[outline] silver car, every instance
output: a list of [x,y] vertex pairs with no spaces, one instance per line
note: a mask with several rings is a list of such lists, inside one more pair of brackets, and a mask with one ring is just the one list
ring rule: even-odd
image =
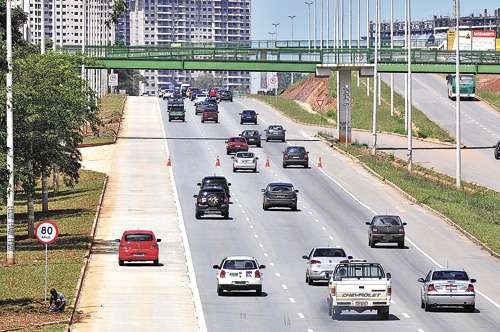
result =
[[463,307],[469,312],[475,312],[475,292],[474,287],[475,279],[470,279],[468,275],[464,270],[456,269],[447,269],[431,269],[425,278],[419,278],[418,281],[422,283],[421,292],[421,306],[425,311],[429,311],[433,308],[441,306],[450,307]]
[[233,161],[233,172],[235,172],[239,170],[252,170],[253,172],[257,172],[257,161],[259,158],[252,152],[241,151],[236,153],[236,155],[232,157]]
[[342,261],[354,258],[351,256],[347,256],[344,250],[340,247],[318,247],[312,249],[309,254],[302,257],[303,259],[307,260],[306,267],[306,282],[312,286],[314,281],[328,281],[330,274],[331,276],[336,265]]

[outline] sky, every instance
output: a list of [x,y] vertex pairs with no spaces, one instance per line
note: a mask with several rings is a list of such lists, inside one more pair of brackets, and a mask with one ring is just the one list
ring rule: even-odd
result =
[[[306,40],[308,36],[307,23],[308,10],[303,0],[252,0],[252,40],[265,40],[275,38],[268,33],[276,31],[272,23],[280,23],[278,30],[278,39],[285,40],[291,39],[291,19],[287,16],[292,15],[296,15],[294,22],[294,39],[299,39]],[[411,0],[412,20],[429,19],[436,15],[449,16],[453,9],[453,0]],[[500,8],[500,0],[461,0],[461,16],[465,16],[473,13],[480,14],[487,8],[489,13],[494,14],[494,8]],[[394,0],[394,18],[404,19],[404,8],[405,0]],[[382,20],[390,20],[390,0],[381,0],[381,16]],[[361,0],[361,14],[362,22],[361,26],[362,36],[366,28],[365,22],[366,20],[366,0]],[[336,0],[324,0],[325,15],[325,28],[324,33],[326,36],[326,9],[327,1],[330,1],[330,12]],[[370,0],[370,14],[373,19],[374,13],[375,0]],[[357,15],[356,5],[358,0],[351,0],[353,5],[353,20]],[[348,16],[348,8],[349,0],[344,0],[344,5],[345,15]],[[317,4],[317,17],[320,18],[319,9],[321,0],[316,0]],[[353,23],[353,36],[357,35],[356,24]],[[311,21],[313,16],[313,6],[311,6]],[[319,26],[318,28],[318,39],[319,37]],[[344,33],[347,35],[347,29]],[[310,2],[315,0],[307,0]]]

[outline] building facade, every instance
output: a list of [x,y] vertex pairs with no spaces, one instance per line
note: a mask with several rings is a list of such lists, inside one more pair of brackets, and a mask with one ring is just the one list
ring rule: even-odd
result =
[[[168,45],[172,43],[193,42],[234,42],[250,40],[251,0],[126,0],[128,7],[128,12],[120,18],[116,28],[116,42],[129,46]],[[154,70],[156,71],[143,71],[144,83],[141,87],[142,93],[155,94],[161,88],[165,88],[172,83],[193,83],[196,77],[204,73],[192,71]],[[224,87],[236,90],[248,91],[250,86],[250,76],[248,72],[238,71],[230,72],[214,72],[213,75],[220,78],[223,82]]]

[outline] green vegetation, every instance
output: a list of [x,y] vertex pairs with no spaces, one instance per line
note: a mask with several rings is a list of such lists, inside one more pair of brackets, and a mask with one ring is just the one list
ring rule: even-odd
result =
[[[40,187],[36,187],[35,216],[37,220],[49,218],[57,223],[60,233],[58,240],[53,244],[49,246],[49,288],[54,287],[63,292],[68,302],[73,301],[77,282],[88,245],[91,239],[91,230],[96,208],[103,185],[104,174],[88,171],[81,171],[79,181],[74,187],[62,186],[57,194],[51,193],[49,201],[51,213],[41,213],[41,198]],[[48,313],[43,304],[44,294],[44,247],[34,239],[28,237],[26,224],[27,220],[23,202],[26,198],[19,194],[15,204],[16,220],[16,266],[2,268],[0,275],[0,317],[0,330],[29,325],[35,322],[45,322],[64,321],[69,318],[70,312],[69,307],[64,314]],[[6,228],[3,223],[0,227],[0,247],[1,259],[5,262],[5,254]],[[56,331],[58,326],[53,326],[46,331]],[[5,213],[0,219],[5,220]],[[6,208],[2,207],[3,213]]]
[[354,144],[346,148],[341,143],[337,147],[356,157],[362,162],[384,178],[390,181],[407,193],[416,198],[418,202],[423,203],[437,210],[474,236],[494,251],[500,254],[500,193],[483,187],[465,183],[463,190],[459,190],[454,187],[454,179],[447,176],[419,166],[414,166],[414,172],[408,173],[405,162],[396,158],[392,155],[382,153],[372,156],[368,147]]
[[88,136],[85,136],[83,140],[83,144],[89,144],[93,145],[98,144],[108,144],[114,142],[118,133],[119,126],[123,113],[126,97],[126,95],[118,94],[108,94],[99,100],[100,108],[98,115],[101,125]]
[[251,95],[251,97],[264,102],[268,104],[286,116],[299,123],[310,125],[314,125],[328,127],[333,127],[335,123],[336,114],[334,110],[330,110],[324,114],[309,112],[295,101],[278,96]]
[[[395,108],[393,117],[390,113],[390,87],[382,81],[382,105],[378,107],[377,120],[377,128],[381,131],[401,134],[405,134],[404,105],[405,104],[404,97],[395,92],[394,102]],[[357,87],[356,80],[356,74],[352,75],[352,93],[353,103],[352,122],[354,128],[372,130],[373,94],[373,78],[370,78],[370,87],[371,91],[370,96],[366,96],[366,78],[360,78],[360,87]],[[427,116],[413,106],[412,117],[414,136],[424,138],[433,138],[449,142],[453,141],[449,134],[444,130],[427,118]],[[336,75],[332,75],[330,79],[330,95],[336,97]]]
[[500,111],[500,91],[496,91],[482,90],[478,89],[477,91],[477,95],[481,98],[489,103],[495,107],[496,109]]

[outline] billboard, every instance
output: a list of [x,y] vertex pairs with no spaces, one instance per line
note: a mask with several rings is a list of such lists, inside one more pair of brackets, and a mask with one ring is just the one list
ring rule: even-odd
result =
[[[459,40],[460,50],[472,50],[472,32],[469,30],[460,30],[459,33]],[[456,34],[455,30],[450,29],[448,32],[448,50],[456,50],[457,46],[457,41]]]
[[484,51],[489,50],[495,50],[496,46],[496,30],[472,30],[472,50],[480,50]]
[[500,51],[500,38],[497,38],[496,41],[496,51]]

